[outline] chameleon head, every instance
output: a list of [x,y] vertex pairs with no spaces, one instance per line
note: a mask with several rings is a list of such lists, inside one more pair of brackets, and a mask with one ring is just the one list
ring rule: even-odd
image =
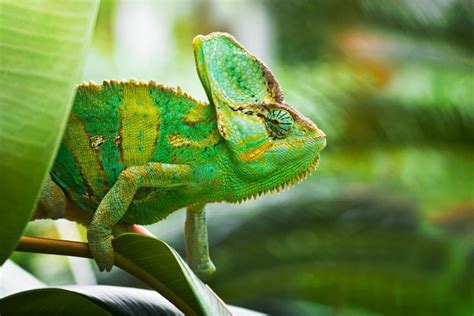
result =
[[326,136],[315,124],[287,104],[280,89],[279,85],[271,71],[260,61],[239,44],[233,37],[225,33],[212,33],[206,36],[197,36],[193,41],[196,64],[199,76],[209,99],[216,109],[217,124],[220,134],[225,140],[231,158],[237,184],[234,188],[235,200],[240,200],[268,192],[272,192],[293,184],[305,178],[316,168],[319,161],[319,154],[326,146]]

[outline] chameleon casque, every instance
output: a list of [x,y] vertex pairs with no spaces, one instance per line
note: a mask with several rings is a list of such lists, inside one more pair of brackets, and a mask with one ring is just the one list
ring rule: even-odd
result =
[[163,219],[176,210],[187,206],[185,233],[187,259],[192,269],[204,280],[216,270],[209,258],[204,205],[211,202],[238,202],[270,192],[275,192],[298,182],[307,176],[317,167],[321,151],[326,145],[326,135],[313,123],[288,105],[272,72],[260,61],[239,44],[232,36],[224,33],[212,33],[206,36],[197,36],[193,42],[197,71],[210,103],[196,100],[177,88],[170,88],[153,82],[125,81],[105,81],[101,84],[85,83],[78,86],[68,124],[50,175],[52,180],[45,186],[39,203],[55,217],[62,217],[56,213],[65,211],[65,195],[83,211],[93,213],[87,235],[91,252],[100,270],[110,270],[113,264],[112,229],[118,223],[151,224]]

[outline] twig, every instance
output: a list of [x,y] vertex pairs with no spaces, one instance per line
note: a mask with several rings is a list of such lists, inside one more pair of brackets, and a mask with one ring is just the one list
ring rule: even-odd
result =
[[46,254],[62,255],[79,257],[88,258],[92,258],[89,248],[87,243],[81,242],[61,240],[35,237],[22,236],[19,243],[16,248],[16,251],[25,252],[41,253]]

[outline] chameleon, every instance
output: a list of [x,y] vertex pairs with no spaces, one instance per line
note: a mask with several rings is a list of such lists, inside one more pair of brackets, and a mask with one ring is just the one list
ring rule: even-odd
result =
[[198,101],[179,88],[173,88],[151,81],[105,81],[101,84],[87,82],[78,86],[64,135],[50,173],[50,177],[42,192],[39,203],[53,219],[64,215],[66,198],[72,200],[82,212],[88,212],[92,218],[87,228],[87,237],[91,253],[101,271],[110,271],[114,262],[112,229],[119,223],[146,225],[160,221],[176,210],[186,207],[185,234],[185,247],[188,264],[201,279],[206,280],[214,273],[215,267],[209,256],[205,207],[206,203],[221,202],[236,203],[268,193],[274,193],[301,181],[315,170],[319,163],[320,153],[326,145],[326,135],[312,122],[286,103],[276,78],[267,66],[244,48],[234,37],[226,33],[216,32],[197,36],[192,40],[197,71],[209,102]]

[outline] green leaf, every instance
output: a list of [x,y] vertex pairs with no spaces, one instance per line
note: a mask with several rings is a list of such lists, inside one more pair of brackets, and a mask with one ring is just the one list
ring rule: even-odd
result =
[[[65,286],[60,288],[45,288],[26,291],[9,296],[0,301],[0,311],[6,315],[12,314],[33,315],[39,314],[56,315],[69,315],[72,313],[79,315],[183,315],[174,306],[156,292],[148,290],[113,286]],[[264,314],[233,306],[230,309],[235,316],[260,316]]]
[[[63,286],[59,288],[47,287],[32,275],[8,260],[0,269],[0,273],[4,276],[1,285],[1,294],[9,295],[0,301],[0,314],[39,314],[56,315],[73,314],[77,315],[78,311],[85,315],[115,315],[119,314],[134,315],[180,315],[180,311],[162,296],[156,292],[148,290],[113,286]],[[235,315],[246,316],[259,316],[264,314],[234,306],[228,306],[229,310]]]
[[45,288],[32,290],[18,293],[4,298],[0,304],[0,309],[3,313],[20,314],[35,314],[39,312],[50,315],[63,315],[73,313],[80,311],[80,315],[174,315],[180,314],[179,310],[156,292],[148,290],[120,287],[110,286],[69,286],[62,288]]
[[226,308],[225,304],[213,293],[212,290],[199,280],[175,251],[165,243],[157,239],[140,235],[127,233],[120,236],[114,240],[113,244],[116,257],[115,264],[125,270],[132,273],[164,296],[187,315],[231,315],[230,311]]
[[77,315],[113,315],[107,309],[94,302],[91,298],[74,292],[60,289],[38,289],[29,291],[22,292],[3,298],[0,302],[0,313],[7,315],[41,315],[64,315],[73,312]]
[[30,216],[43,181],[53,159],[66,122],[75,88],[75,84],[79,80],[87,46],[92,33],[99,1],[91,0],[77,1],[33,0],[17,1],[0,0],[0,7],[0,100],[0,193],[0,221],[3,225],[0,234],[1,245],[0,250],[0,263],[4,262],[14,248]]

